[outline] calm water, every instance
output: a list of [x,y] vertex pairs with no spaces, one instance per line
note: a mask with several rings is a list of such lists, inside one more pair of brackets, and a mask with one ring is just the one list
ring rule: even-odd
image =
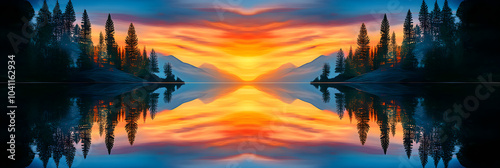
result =
[[314,86],[305,83],[301,84],[260,84],[250,85],[228,84],[189,84],[180,86],[166,85],[156,85],[145,87],[134,85],[95,85],[91,86],[73,85],[21,85],[18,90],[22,90],[18,98],[22,105],[18,113],[20,134],[18,139],[22,144],[17,147],[19,157],[29,167],[182,167],[215,167],[219,168],[234,167],[284,167],[291,168],[314,167],[431,167],[458,167],[480,164],[470,151],[482,146],[470,146],[476,142],[487,142],[484,137],[493,129],[481,122],[493,122],[491,115],[500,109],[495,106],[500,97],[493,92],[487,99],[480,100],[477,109],[465,113],[445,112],[456,104],[462,104],[467,96],[474,96],[477,85],[441,84],[411,86],[395,84],[359,84]]

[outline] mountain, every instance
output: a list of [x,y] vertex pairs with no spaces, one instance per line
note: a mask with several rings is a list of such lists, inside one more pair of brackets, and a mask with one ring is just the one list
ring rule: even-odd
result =
[[208,73],[218,77],[219,80],[220,78],[220,81],[228,82],[241,81],[243,80],[237,76],[226,71],[221,70],[219,69],[215,66],[211,64],[205,63],[198,67]]
[[335,67],[335,63],[336,57],[332,56],[326,56],[322,55],[314,60],[299,67],[294,67],[296,66],[290,63],[285,64],[274,70],[268,72],[257,77],[254,81],[259,82],[309,82],[313,80],[321,74],[324,63],[329,63],[331,67],[332,72],[330,76],[336,76],[333,73]]
[[160,70],[160,73],[158,73],[158,76],[165,77],[163,70],[163,65],[168,62],[172,65],[173,74],[180,78],[186,82],[228,82],[243,81],[235,75],[229,73],[225,71],[221,70],[214,66],[210,64],[204,64],[199,67],[194,66],[190,64],[183,62],[177,58],[171,55],[169,56],[164,56],[158,53],[158,62]]
[[271,81],[275,79],[277,78],[275,77],[283,76],[291,72],[292,70],[297,68],[296,66],[291,63],[287,63],[274,70],[268,72],[257,77],[254,81]]

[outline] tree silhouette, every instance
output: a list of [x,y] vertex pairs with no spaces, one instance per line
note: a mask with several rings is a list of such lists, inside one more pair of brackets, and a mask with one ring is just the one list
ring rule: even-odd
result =
[[344,66],[345,62],[344,52],[343,52],[341,48],[337,55],[336,65],[335,69],[335,73],[340,73],[340,74],[344,73],[345,65]]
[[419,25],[417,24],[414,29],[415,36],[414,37],[415,43],[420,43],[422,39],[422,31]]
[[437,41],[439,39],[439,35],[441,24],[441,11],[437,2],[437,0],[435,2],[433,11],[429,14],[430,18],[431,29],[430,31],[432,35],[432,39],[433,41]]
[[385,62],[390,62],[389,61],[395,64],[397,63],[398,52],[398,48],[399,48],[396,42],[396,34],[397,33],[393,32],[390,43],[389,48],[388,56],[385,60],[387,61]]
[[[65,11],[63,14],[64,24],[63,29],[64,27],[64,37],[69,39],[70,36],[71,38],[72,30],[74,29],[73,24],[76,20],[75,12],[72,4],[71,0],[69,0],[69,1],[66,6]],[[77,34],[72,34],[75,35]],[[66,40],[69,41],[71,40]],[[79,32],[78,33],[79,35]]]
[[[411,70],[415,70],[417,67],[418,61],[417,61],[413,52],[415,47],[416,42],[416,38],[420,39],[420,29],[417,24],[415,32],[413,29],[413,23],[412,14],[410,10],[409,9],[404,23],[404,37],[402,47],[402,68],[404,69]],[[417,37],[414,36],[418,33]]]
[[43,7],[39,10],[38,15],[36,18],[36,26],[37,32],[35,36],[36,45],[38,45],[36,47],[39,52],[38,54],[39,54],[38,58],[41,59],[47,58],[49,54],[48,53],[48,47],[53,35],[52,30],[52,24],[51,26],[52,18],[51,13],[46,2],[46,0],[44,0]]
[[143,52],[142,57],[143,55],[142,61],[143,59],[142,68],[145,72],[149,74],[150,72],[150,59],[149,59],[146,51],[146,47],[144,46]]
[[356,76],[355,70],[355,66],[353,61],[354,56],[352,48],[352,46],[351,45],[348,56],[345,60],[345,66],[343,75],[347,77],[352,77]]
[[385,64],[387,60],[389,50],[390,34],[390,27],[389,22],[387,18],[387,15],[385,14],[381,24],[381,29],[380,31],[381,37],[379,45],[378,53],[376,57],[374,58],[373,63],[373,69],[378,69],[380,65]]
[[155,73],[159,73],[158,60],[157,55],[154,49],[151,50],[150,58],[150,62],[151,72]]
[[326,81],[330,78],[328,78],[330,73],[330,65],[327,63],[325,63],[322,70],[322,74],[320,76],[320,81]]
[[118,50],[116,42],[114,36],[115,32],[114,28],[114,24],[111,18],[111,16],[109,13],[108,16],[107,20],[105,24],[105,38],[107,53],[109,59],[109,63],[118,69],[122,69],[121,60],[121,59],[118,55]]
[[54,40],[58,42],[62,39],[64,28],[64,17],[59,5],[59,3],[60,2],[56,1],[56,4],[53,10],[53,16],[52,23],[54,27],[53,34],[54,32]]
[[426,5],[425,0],[423,0],[419,14],[420,29],[421,28],[423,32],[423,41],[425,42],[429,42],[427,41],[431,40],[430,35],[431,35],[430,30],[431,32],[431,26],[429,13],[427,3]]
[[91,35],[91,24],[87,13],[85,9],[84,11],[81,23],[81,30],[79,38],[80,49],[81,51],[80,55],[77,61],[77,63],[80,69],[84,70],[92,68],[93,64],[93,45]]
[[159,96],[159,94],[157,93],[152,93],[150,97],[151,98],[150,103],[150,116],[152,120],[155,118],[155,114],[157,113],[157,107]]
[[72,30],[73,34],[72,39],[74,40],[72,41],[78,43],[80,38],[80,34],[81,30],[79,25],[77,23]]
[[369,57],[370,47],[369,45],[370,41],[365,24],[363,23],[360,29],[360,33],[359,33],[357,41],[358,47],[355,54],[354,59],[354,64],[356,68],[357,66],[357,72],[358,74],[362,74],[367,72],[371,69],[369,65]]
[[320,92],[322,92],[322,96],[323,100],[324,103],[328,103],[330,100],[330,92],[328,91],[328,87],[326,86],[321,86],[320,84]]
[[345,94],[343,93],[335,93],[335,100],[337,108],[337,112],[340,120],[342,120],[345,108],[344,103],[345,105]]
[[448,48],[452,49],[455,45],[454,40],[455,36],[454,32],[456,31],[455,28],[455,19],[452,13],[452,11],[448,4],[448,0],[445,0],[443,8],[441,13],[442,21],[440,28],[440,38]]
[[126,55],[125,62],[125,68],[124,66],[125,71],[133,74],[137,74],[138,68],[138,66],[137,61],[140,54],[138,47],[138,37],[137,37],[134,25],[131,23],[128,30],[127,36],[125,40],[125,45],[126,43],[125,50],[125,57]]

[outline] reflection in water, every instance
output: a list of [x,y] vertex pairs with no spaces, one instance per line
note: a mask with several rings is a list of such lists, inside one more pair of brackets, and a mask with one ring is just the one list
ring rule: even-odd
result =
[[[454,167],[470,163],[461,145],[459,151],[454,149],[466,138],[455,127],[455,123],[443,120],[443,113],[462,93],[443,98],[438,92],[442,87],[412,94],[399,95],[390,93],[380,94],[380,88],[376,92],[365,90],[368,86],[320,85],[313,86],[311,85],[255,85],[251,86],[229,85],[199,85],[148,87],[137,88],[130,91],[104,95],[84,94],[65,88],[49,99],[43,99],[39,101],[25,100],[25,109],[29,114],[26,136],[29,141],[23,144],[27,151],[23,156],[26,165],[50,167],[50,158],[58,168],[63,157],[67,166],[72,167],[74,161],[80,154],[83,159],[78,166],[89,167],[104,163],[108,165],[139,165],[145,167],[161,164],[170,167],[211,167],[218,167],[236,164],[242,167],[281,167],[285,165],[301,165],[305,167],[357,167],[367,164],[374,164],[378,167],[407,165],[415,166],[415,158],[419,159],[419,165],[424,167],[430,162],[436,166],[442,165],[447,168],[455,158]],[[48,94],[51,89],[32,88],[26,94]],[[129,158],[147,156],[163,156],[167,157],[176,156],[171,159],[148,159],[144,160]],[[485,104],[482,109],[498,109]],[[105,155],[101,154],[100,149],[107,149]],[[385,161],[377,160],[372,158],[385,158]],[[38,165],[36,160],[40,160],[42,165]],[[114,157],[121,158],[119,163]],[[409,161],[402,161],[401,156]],[[352,161],[356,157],[360,161]],[[158,101],[161,96],[164,101]],[[29,146],[35,147],[30,151]],[[141,125],[141,134],[138,130]],[[122,160],[128,158],[133,160]]]
[[[348,112],[350,120],[354,114],[355,119],[356,118],[359,137],[361,144],[364,145],[370,128],[369,121],[374,120],[380,128],[380,143],[385,155],[389,146],[390,136],[390,132],[394,137],[396,130],[396,124],[401,123],[403,130],[403,144],[408,160],[411,156],[414,142],[419,144],[418,153],[423,167],[425,167],[428,161],[430,155],[434,161],[436,168],[441,159],[447,168],[452,158],[457,138],[451,124],[443,121],[436,120],[433,122],[424,122],[416,126],[415,113],[419,98],[415,97],[386,98],[384,99],[352,88],[332,85],[343,93],[336,93],[336,100],[339,116],[343,116],[344,108]],[[330,94],[325,85],[317,86],[323,94],[323,98],[326,103]]]

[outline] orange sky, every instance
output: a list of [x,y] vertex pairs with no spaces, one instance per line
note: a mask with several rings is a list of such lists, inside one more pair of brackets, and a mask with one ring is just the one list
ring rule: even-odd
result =
[[[356,47],[356,39],[362,21],[336,25],[332,23],[303,23],[291,20],[283,21],[277,21],[270,18],[264,22],[254,18],[236,17],[238,18],[228,18],[224,21],[215,21],[201,20],[196,25],[190,24],[169,24],[161,22],[134,22],[139,39],[139,48],[147,47],[148,52],[153,48],[158,52],[166,56],[173,55],[187,63],[197,66],[207,63],[212,64],[221,69],[234,74],[246,81],[250,81],[262,74],[277,68],[283,64],[290,63],[300,66],[313,60],[319,56],[335,53],[341,48],[347,53],[350,46]],[[124,46],[124,42],[129,24],[133,22],[112,14],[114,18],[116,33],[116,40],[120,46]],[[368,15],[366,22],[372,46],[378,43],[380,36],[380,20]],[[104,30],[103,24],[93,24],[92,34],[94,43],[98,42],[99,33]],[[402,24],[392,25],[391,32],[396,31],[398,44],[402,41]],[[259,12],[250,12],[246,11],[245,16]]]

